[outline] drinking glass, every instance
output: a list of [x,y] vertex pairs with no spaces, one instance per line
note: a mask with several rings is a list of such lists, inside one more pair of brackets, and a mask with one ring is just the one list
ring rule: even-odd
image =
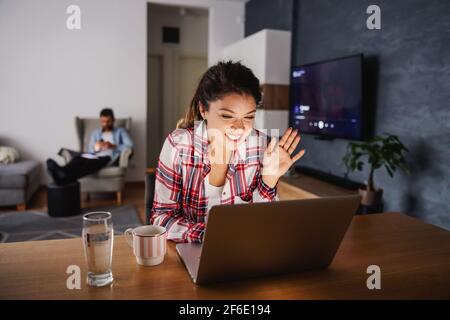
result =
[[87,264],[87,284],[96,287],[104,286],[112,283],[113,277],[111,267],[112,261],[113,239],[113,228],[111,216],[111,213],[107,212],[91,212],[83,215],[83,227],[82,236],[84,247],[85,256]]

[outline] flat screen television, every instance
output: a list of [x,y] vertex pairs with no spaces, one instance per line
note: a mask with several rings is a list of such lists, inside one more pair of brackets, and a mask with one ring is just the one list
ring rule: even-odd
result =
[[341,58],[298,66],[292,68],[290,88],[290,126],[298,129],[301,134],[305,133],[316,135],[320,138],[342,138],[354,140],[364,140],[366,135],[365,124],[365,116],[363,104],[362,76],[363,54],[358,54]]

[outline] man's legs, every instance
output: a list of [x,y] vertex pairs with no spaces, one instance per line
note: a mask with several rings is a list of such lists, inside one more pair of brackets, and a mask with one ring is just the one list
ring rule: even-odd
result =
[[58,153],[58,155],[64,157],[65,159],[65,155],[66,153],[69,157],[70,155],[70,159],[76,156],[78,156],[82,154],[82,152],[76,151],[69,149],[65,148],[61,148]]
[[97,159],[90,159],[84,158],[80,156],[75,156],[67,165],[62,167],[57,164],[54,160],[50,159],[47,160],[47,165],[49,173],[51,174],[56,184],[66,184],[74,182],[80,178],[96,172],[106,166],[110,160],[110,157],[101,157]]

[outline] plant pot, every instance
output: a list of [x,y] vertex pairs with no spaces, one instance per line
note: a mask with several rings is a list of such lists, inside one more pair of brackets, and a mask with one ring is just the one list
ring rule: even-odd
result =
[[383,189],[377,189],[374,191],[369,191],[368,192],[366,188],[359,188],[359,196],[360,194],[362,198],[361,200],[361,204],[367,206],[373,206],[377,205],[381,203],[383,193]]

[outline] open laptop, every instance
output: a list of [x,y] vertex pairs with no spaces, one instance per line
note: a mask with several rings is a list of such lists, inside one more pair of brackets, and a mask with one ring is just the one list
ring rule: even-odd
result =
[[185,243],[176,245],[177,252],[187,269],[194,283],[203,284],[249,278],[260,276],[293,272],[328,267],[331,263],[360,202],[360,195],[344,196],[262,203],[214,206],[209,213],[203,244]]

